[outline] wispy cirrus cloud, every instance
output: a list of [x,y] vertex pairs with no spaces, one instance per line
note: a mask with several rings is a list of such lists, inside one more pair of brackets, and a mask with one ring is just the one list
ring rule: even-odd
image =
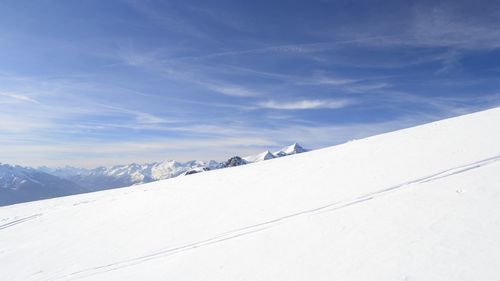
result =
[[207,87],[207,88],[216,92],[219,93],[230,96],[239,97],[248,97],[257,96],[260,94],[259,93],[253,90],[236,85],[234,85],[227,83],[223,84],[215,85],[211,83],[203,82],[205,83],[201,83]]
[[[111,164],[165,159],[224,158],[229,153],[240,154],[251,153],[296,141],[314,149],[358,137],[498,105],[499,73],[499,5],[490,0],[467,4],[463,1],[409,4],[392,0],[382,5],[364,3],[361,11],[358,1],[296,1],[287,5],[273,1],[265,2],[266,10],[260,9],[258,2],[251,5],[219,0],[209,4],[198,1],[125,0],[121,1],[89,1],[84,3],[56,1],[50,5],[35,2],[20,9],[17,5],[4,5],[0,11],[2,16],[0,66],[0,141],[2,161],[29,165],[44,164]],[[68,23],[54,28],[54,22]]]
[[353,84],[359,81],[360,80],[354,79],[342,78],[327,76],[322,75],[324,76],[314,77],[307,79],[303,82],[304,84],[323,85],[340,86],[342,85]]
[[437,4],[430,7],[418,6],[415,10],[415,16],[412,22],[413,24],[410,29],[409,36],[412,40],[409,43],[419,44],[425,46],[438,46],[451,47],[465,49],[492,49],[500,47],[500,32],[497,27],[497,23],[500,18],[500,14],[497,13],[499,7],[498,3],[489,8],[493,9],[487,12],[481,17],[471,17],[467,14],[475,7],[468,7],[464,6],[460,8]]
[[[155,74],[161,76],[178,81],[182,81],[212,92],[227,96],[244,98],[253,97],[262,97],[273,92],[280,91],[288,91],[288,88],[297,85],[324,86],[351,92],[361,93],[383,88],[390,87],[389,83],[385,82],[377,82],[377,80],[384,80],[384,78],[335,76],[331,75],[312,73],[308,75],[301,76],[284,73],[278,73],[266,71],[261,71],[236,65],[208,65],[195,61],[182,61],[163,59],[161,55],[161,51],[144,52],[127,52],[127,56],[121,56],[124,63]],[[226,81],[223,77],[229,74],[235,76],[245,77],[258,75],[258,76],[275,81],[271,90],[267,89],[263,84],[259,85],[254,83],[253,87],[250,87],[245,84]],[[304,109],[321,108],[337,108],[341,105],[337,102],[315,101],[306,101],[301,104],[290,104],[289,108],[294,108],[298,110],[301,105]],[[268,102],[260,103],[261,107],[279,109],[283,109],[272,103]]]
[[[33,103],[40,104],[40,102],[26,95],[8,92],[0,92],[0,96],[6,97],[11,99],[12,100],[23,102],[29,102]],[[0,102],[1,104],[1,99]]]
[[337,109],[352,105],[355,101],[348,99],[312,99],[310,100],[286,101],[281,102],[273,100],[266,101],[258,104],[260,108],[274,109],[285,110],[299,110],[322,109]]
[[188,83],[209,91],[227,96],[238,97],[249,97],[261,95],[259,92],[244,85],[229,82],[225,79],[221,77],[220,73],[225,71],[219,67],[173,59],[173,60],[168,59],[168,51],[161,49],[150,51],[139,51],[129,48],[122,47],[118,53],[116,58],[126,65],[134,67],[155,75],[179,82]]
[[[147,19],[161,28],[172,32],[194,37],[209,39],[209,36],[193,21],[186,21],[183,16],[177,8],[169,2],[164,2],[156,3],[148,1],[136,0],[128,0],[125,1],[128,5]],[[158,9],[158,5],[162,6],[162,8]]]
[[465,50],[477,50],[494,49],[500,47],[500,32],[497,27],[500,16],[497,11],[500,7],[499,3],[494,1],[479,1],[482,3],[475,3],[467,1],[450,1],[437,1],[430,3],[417,3],[413,5],[402,5],[396,4],[394,8],[398,8],[400,13],[392,14],[383,20],[379,19],[384,13],[380,7],[370,7],[371,13],[361,20],[360,24],[339,27],[335,26],[321,29],[316,34],[322,38],[341,38],[351,46],[386,47],[451,48]]
[[6,152],[1,160],[11,163],[34,166],[39,165],[59,166],[68,165],[91,167],[101,165],[126,164],[132,162],[148,162],[172,159],[183,161],[192,160],[193,158],[207,160],[212,159],[222,161],[231,156],[238,155],[254,154],[266,149],[277,149],[286,144],[294,142],[299,142],[310,148],[318,148],[407,127],[427,121],[432,121],[443,116],[419,116],[415,115],[410,118],[399,118],[395,120],[366,123],[349,123],[334,125],[322,125],[318,124],[302,125],[287,125],[270,128],[263,127],[256,130],[254,126],[217,124],[204,126],[196,125],[179,129],[206,136],[202,138],[166,138],[162,137],[132,141],[126,140],[105,140],[101,139],[84,141],[78,140],[66,141],[50,139],[44,139],[36,141],[30,140],[23,142],[16,140],[6,141],[0,136],[1,141]]

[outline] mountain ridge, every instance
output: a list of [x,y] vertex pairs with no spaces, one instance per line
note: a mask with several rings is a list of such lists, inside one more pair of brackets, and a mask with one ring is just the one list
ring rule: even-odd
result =
[[0,163],[0,206],[35,200],[47,199],[62,196],[78,194],[91,191],[71,181],[31,168],[14,165],[15,166]]
[[[213,170],[248,164],[307,151],[297,144],[282,148],[279,152],[288,151],[280,156],[273,155],[264,159],[260,159],[258,154],[254,156],[247,156],[254,160],[248,161],[238,156],[234,156],[223,162],[194,160],[183,162],[172,160],[167,160],[141,164],[134,163],[122,165],[102,166],[90,169],[68,166],[53,168],[45,167],[33,168],[4,164],[4,170],[9,169],[17,173],[16,180],[7,181],[7,174],[0,174],[0,198],[6,198],[0,202],[0,206],[56,197],[123,187],[153,182],[161,180]],[[29,174],[35,175],[43,182],[34,182]],[[24,188],[31,191],[24,193]],[[300,149],[290,149],[292,147]],[[18,196],[15,194],[23,194]]]

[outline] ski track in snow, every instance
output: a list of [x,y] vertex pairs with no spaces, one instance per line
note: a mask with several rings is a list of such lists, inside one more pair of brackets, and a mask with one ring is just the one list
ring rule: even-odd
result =
[[[383,196],[387,195],[395,191],[405,189],[417,185],[437,180],[473,170],[488,165],[492,164],[500,160],[500,155],[479,161],[456,167],[445,170],[417,179],[365,194],[349,200],[344,200],[335,202],[315,208],[295,213],[264,222],[230,231],[220,234],[210,238],[177,247],[164,249],[144,256],[136,257],[105,265],[85,269],[61,276],[38,279],[38,281],[59,281],[63,280],[68,281],[87,277],[135,265],[154,259],[173,255],[233,239],[244,236],[263,231],[286,221],[306,215],[311,215],[334,211],[341,209]],[[33,216],[22,219],[6,224],[4,228],[42,215],[38,214]]]
[[36,218],[41,216],[43,214],[36,214],[34,215],[19,219],[13,221],[2,225],[0,225],[0,230],[2,230],[16,225],[22,223]]

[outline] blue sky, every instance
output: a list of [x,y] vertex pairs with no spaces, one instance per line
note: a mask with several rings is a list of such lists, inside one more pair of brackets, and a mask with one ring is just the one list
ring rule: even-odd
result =
[[500,105],[500,2],[496,1],[201,1],[68,0],[4,1],[0,13],[0,161],[9,164],[61,166],[65,164],[90,167],[100,165],[161,160],[224,159],[235,154],[243,155],[298,142],[309,148],[319,148],[366,136],[493,107]]

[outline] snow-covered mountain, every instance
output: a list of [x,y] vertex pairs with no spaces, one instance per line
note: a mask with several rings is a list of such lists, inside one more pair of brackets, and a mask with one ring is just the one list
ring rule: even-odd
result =
[[284,156],[296,154],[301,153],[309,151],[308,150],[304,148],[297,143],[295,143],[291,145],[283,148],[279,151],[275,152],[274,154],[278,156]]
[[256,155],[247,156],[243,158],[245,161],[251,163],[256,162],[273,159],[277,157],[268,150],[266,151]]
[[228,160],[224,162],[219,164],[217,168],[219,169],[233,167],[244,165],[248,164],[249,162],[238,156],[235,156],[228,159]]
[[54,176],[31,168],[27,168],[19,166],[14,166],[0,163],[0,206],[29,201],[51,198],[88,192],[88,190],[78,185],[71,181]]
[[500,264],[500,214],[497,210],[500,202],[500,108],[490,110],[350,142],[345,144],[288,157],[136,186],[8,206],[0,208],[0,275],[2,280],[17,281],[54,280],[62,281],[185,280],[318,280],[381,280],[497,281]]
[[195,160],[186,162],[180,162],[172,160],[142,164],[136,164],[120,165],[109,167],[100,167],[93,169],[86,169],[67,166],[67,167],[52,169],[45,167],[40,168],[41,171],[72,181],[78,185],[94,191],[141,184],[171,178],[181,175],[188,175],[205,171],[242,165],[299,153],[307,151],[297,144],[285,147],[273,154],[269,151],[256,155],[243,158],[236,156],[231,158],[224,162],[219,163],[213,160],[208,162]]
[[142,164],[119,165],[108,167],[100,167],[92,169],[79,168],[69,166],[58,168],[41,167],[37,169],[16,166],[0,165],[0,206],[18,203],[69,195],[135,185],[157,181],[184,175],[189,175],[206,171],[242,165],[294,154],[306,151],[297,143],[273,154],[268,151],[264,154],[249,156],[244,159],[238,156],[232,157],[226,161],[219,163],[213,160],[208,162],[195,160],[186,162],[180,162],[172,160]]
[[285,156],[301,153],[309,151],[305,149],[297,143],[292,144],[292,145],[284,147],[280,150],[273,153],[268,150],[263,152],[256,155],[253,155],[247,156],[243,158],[246,162],[250,163],[263,161]]
[[194,160],[195,161],[181,162],[170,160],[165,161],[142,164],[133,163],[128,165],[120,165],[108,167],[100,167],[93,169],[87,169],[68,167],[52,169],[44,167],[40,169],[46,172],[71,181],[79,185],[94,191],[128,186],[166,179],[178,176],[192,170],[208,170],[217,168],[219,163],[212,161],[207,162]]

